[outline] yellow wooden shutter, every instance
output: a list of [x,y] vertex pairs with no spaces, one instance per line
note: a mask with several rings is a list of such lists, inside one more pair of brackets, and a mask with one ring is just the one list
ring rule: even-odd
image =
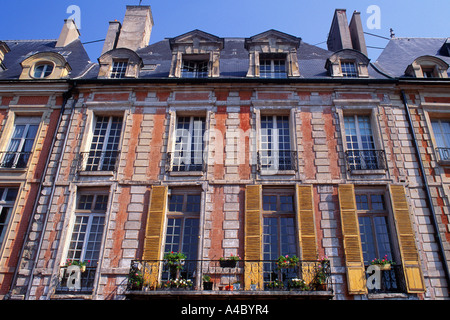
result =
[[339,198],[341,222],[345,255],[347,274],[347,281],[349,294],[362,294],[367,293],[365,269],[362,251],[361,240],[359,230],[359,224],[357,215],[354,188],[353,184],[347,184],[343,185],[339,185]]
[[421,293],[425,291],[425,287],[418,254],[416,246],[414,232],[411,223],[409,211],[409,207],[407,201],[404,187],[400,185],[390,185],[389,187],[390,195],[400,250],[402,260],[402,264],[406,280],[407,290],[410,293]]
[[142,260],[149,260],[144,262],[144,277],[145,285],[152,287],[156,287],[158,283],[160,265],[161,253],[162,239],[166,207],[167,199],[167,194],[168,188],[165,186],[154,186],[152,189],[147,220],[146,230],[143,254]]
[[262,265],[261,261],[262,259],[262,219],[261,215],[262,205],[262,190],[261,185],[250,185],[246,187],[245,208],[245,271],[245,289],[249,290],[251,284],[257,284],[261,290],[263,288]]
[[317,248],[315,224],[314,206],[313,193],[313,189],[312,185],[297,185],[297,202],[298,206],[297,211],[297,219],[298,229],[299,245],[301,252],[301,260],[317,260]]

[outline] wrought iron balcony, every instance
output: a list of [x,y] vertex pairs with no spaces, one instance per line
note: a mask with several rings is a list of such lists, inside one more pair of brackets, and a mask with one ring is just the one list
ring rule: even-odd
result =
[[438,160],[439,162],[446,161],[450,161],[450,148],[443,147],[439,147],[435,149],[438,156]]
[[360,170],[387,170],[386,158],[384,150],[346,150],[346,156],[347,166],[349,171]]
[[69,270],[67,266],[64,266],[60,268],[59,280],[55,292],[57,294],[71,293],[82,294],[91,294],[93,290],[94,286],[94,281],[97,267],[86,267],[84,271],[80,273],[78,282],[76,275],[73,271]]
[[84,152],[80,154],[79,168],[78,166],[79,171],[115,171],[117,168],[120,151],[116,150],[117,151],[94,151]]
[[31,152],[14,152],[8,151],[6,152],[1,152],[0,155],[0,167],[3,168],[26,168],[28,163],[29,158],[31,154]]
[[241,260],[232,265],[221,265],[221,261],[215,260],[185,260],[176,267],[170,265],[164,260],[153,261],[145,260],[136,260],[131,262],[127,290],[131,292],[172,291],[234,291],[234,293],[254,291],[264,292],[269,291],[295,291],[312,292],[327,291],[329,295],[332,291],[331,280],[331,270],[329,261],[300,261],[286,268],[280,268],[275,261],[257,261]]
[[374,275],[374,272],[368,273],[367,269],[370,266],[366,266],[367,282],[371,282],[367,285],[369,293],[406,293],[406,285],[404,281],[404,277],[402,267],[401,265],[391,265],[389,269],[384,270],[380,270],[380,276],[379,283],[375,283],[371,278],[372,275]]
[[279,171],[296,170],[298,161],[298,155],[297,151],[285,150],[263,150],[257,152],[257,167],[258,171],[272,171]]
[[178,151],[176,152],[168,152],[166,162],[166,171],[168,172],[172,171],[173,172],[193,172],[206,171],[206,164],[204,160],[204,156],[203,152],[199,153],[198,155],[194,153],[194,156],[186,155],[182,152]]

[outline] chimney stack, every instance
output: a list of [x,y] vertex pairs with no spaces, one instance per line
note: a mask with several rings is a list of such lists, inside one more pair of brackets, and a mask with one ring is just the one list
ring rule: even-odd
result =
[[145,47],[149,44],[152,28],[154,24],[150,6],[127,6],[125,17],[121,28],[116,47],[119,48],[127,48],[134,51]]
[[349,26],[350,34],[352,42],[353,48],[354,49],[359,51],[367,56],[368,54],[366,45],[365,40],[362,24],[360,12],[354,11]]
[[101,55],[105,54],[104,53],[116,48],[121,28],[121,23],[116,20],[114,21],[109,22],[109,26],[105,40]]
[[74,41],[79,39],[80,33],[73,19],[66,19],[63,27],[59,37],[56,44],[56,47],[64,47],[68,45]]
[[327,44],[328,50],[335,52],[344,49],[353,49],[359,51],[367,56],[367,49],[364,36],[360,12],[354,11],[349,25],[348,22],[345,9],[336,9],[330,29]]

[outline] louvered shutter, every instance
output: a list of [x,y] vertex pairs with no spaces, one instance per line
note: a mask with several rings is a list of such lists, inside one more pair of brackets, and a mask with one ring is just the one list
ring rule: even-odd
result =
[[245,289],[249,290],[251,284],[258,284],[259,288],[263,289],[262,264],[261,262],[262,258],[262,219],[261,215],[262,205],[262,190],[261,185],[250,185],[246,187],[245,206],[245,265],[244,267]]
[[145,260],[144,273],[145,283],[150,286],[157,286],[159,275],[159,270],[161,255],[161,250],[165,215],[167,199],[167,191],[169,189],[165,186],[154,186],[152,189],[147,220],[146,230],[143,254],[142,260]]
[[404,187],[400,185],[390,185],[389,188],[391,201],[394,217],[402,261],[402,264],[406,281],[407,289],[408,293],[421,293],[425,291],[425,287],[415,240],[414,232],[411,223],[409,211],[409,207],[407,201]]
[[353,184],[347,184],[343,185],[339,185],[339,199],[341,222],[345,255],[347,274],[347,281],[349,294],[362,294],[367,293],[365,270],[359,228],[359,224],[357,215],[354,188]]
[[317,260],[317,247],[315,225],[313,190],[312,185],[297,185],[297,202],[298,206],[297,211],[298,235],[299,239],[299,245],[301,252],[301,260]]

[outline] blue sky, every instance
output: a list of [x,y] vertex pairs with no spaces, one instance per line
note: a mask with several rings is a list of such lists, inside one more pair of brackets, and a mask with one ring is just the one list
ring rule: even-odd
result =
[[[390,35],[389,29],[393,27],[396,37],[450,37],[450,0],[328,0],[311,1],[294,0],[143,0],[142,4],[151,5],[155,24],[150,41],[154,43],[168,37],[173,37],[195,29],[199,29],[220,37],[249,37],[270,29],[274,29],[300,37],[306,42],[324,48],[335,8],[347,9],[347,15],[349,20],[354,10],[360,11],[363,23],[364,31],[386,37]],[[81,24],[81,40],[85,42],[99,40],[105,38],[109,20],[123,21],[126,5],[138,5],[140,0],[20,0],[8,1],[2,0],[2,16],[0,20],[0,40],[41,39],[56,39],[59,35],[64,20],[70,17],[72,12],[67,13],[68,6],[75,5],[79,7]],[[380,7],[380,29],[368,29],[367,21],[373,21],[373,12],[366,13],[371,4]],[[91,60],[96,61],[104,43],[86,44]],[[383,47],[387,44],[387,40],[366,35],[367,46]],[[369,49],[369,57],[374,62],[382,50]]]

